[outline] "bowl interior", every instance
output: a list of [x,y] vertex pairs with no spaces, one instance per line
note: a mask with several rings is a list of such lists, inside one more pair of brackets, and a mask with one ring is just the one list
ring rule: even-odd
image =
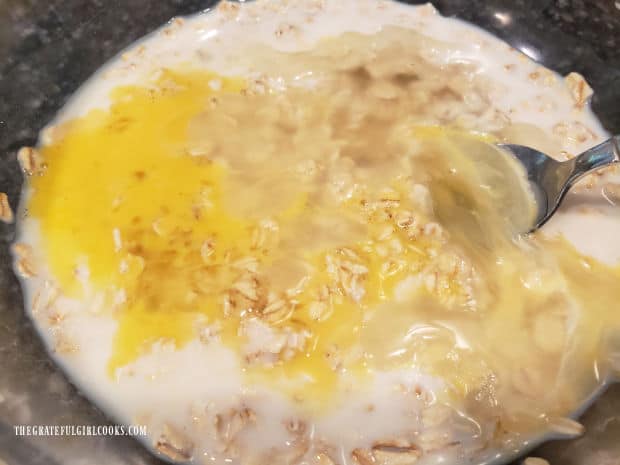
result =
[[[197,12],[213,6],[217,0],[177,0],[165,3],[156,0],[110,1],[88,0],[3,0],[0,4],[0,189],[7,192],[12,206],[17,206],[22,179],[14,154],[20,147],[35,144],[38,131],[48,122],[83,81],[120,50],[173,17]],[[84,459],[109,464],[161,464],[133,439],[121,437],[17,437],[13,426],[22,424],[95,425],[109,423],[104,414],[86,400],[53,364],[23,310],[21,291],[12,270],[9,246],[15,236],[15,226],[0,224],[0,414],[0,458],[10,465],[60,464],[64,465],[82,463]],[[445,15],[455,16],[483,27],[548,67],[564,74],[576,70],[585,76],[595,90],[593,108],[609,132],[620,133],[620,11],[610,0],[514,0],[438,0],[432,3]],[[532,453],[560,465],[581,465],[609,463],[620,455],[620,385],[615,385],[596,401],[583,418],[589,433],[579,440],[549,443]],[[426,2],[406,1],[413,4]]]

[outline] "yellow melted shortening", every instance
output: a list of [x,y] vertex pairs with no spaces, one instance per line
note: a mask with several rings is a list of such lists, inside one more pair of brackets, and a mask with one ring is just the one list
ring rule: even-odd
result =
[[[159,341],[173,342],[178,348],[197,337],[201,323],[223,322],[222,336],[229,345],[238,348],[243,343],[238,333],[240,319],[225,316],[219,290],[228,288],[240,273],[224,265],[256,252],[252,244],[258,220],[230,213],[221,195],[230,169],[203,156],[193,154],[197,147],[188,144],[188,129],[192,121],[215,102],[209,82],[220,77],[208,73],[166,71],[152,88],[136,86],[117,88],[111,96],[112,104],[109,111],[97,110],[55,129],[63,135],[58,141],[42,150],[47,166],[45,175],[31,179],[32,194],[28,206],[29,213],[39,221],[50,269],[66,294],[77,297],[85,296],[85,288],[107,291],[107,307],[114,308],[119,324],[108,369],[111,374],[148,351],[152,343]],[[356,305],[342,302],[327,323],[317,324],[307,315],[296,315],[296,321],[313,329],[313,341],[309,352],[269,371],[271,377],[304,375],[312,380],[304,393],[324,398],[332,394],[337,379],[323,355],[332,344],[351,346],[359,330],[362,315]],[[299,193],[290,198],[273,198],[268,202],[280,205],[272,218],[282,225],[291,224],[292,235],[301,227],[296,221],[305,207],[305,194]],[[221,93],[240,93],[243,81],[222,78]],[[80,266],[88,270],[88,286],[78,278]],[[205,261],[204,244],[215,244],[214,251]],[[320,268],[321,253],[316,251],[310,254]],[[226,138],[244,137],[231,132],[220,135]],[[119,290],[125,302],[118,305]],[[266,255],[264,265],[275,260]]]
[[[207,105],[209,75],[201,73],[164,73],[155,90],[139,87],[119,88],[112,95],[113,104],[109,112],[98,110],[62,126],[66,133],[60,142],[45,148],[44,153],[49,167],[45,175],[32,179],[33,195],[28,206],[30,213],[40,221],[50,267],[66,293],[76,296],[82,295],[82,286],[76,278],[77,265],[87,265],[89,283],[95,288],[113,291],[124,290],[128,302],[118,314],[119,328],[110,369],[122,366],[135,359],[150,342],[165,337],[182,344],[193,338],[193,321],[197,313],[215,314],[215,304],[204,302],[199,306],[191,305],[186,299],[189,277],[200,271],[200,245],[215,232],[220,242],[244,247],[246,223],[241,219],[233,218],[220,208],[218,187],[224,174],[223,167],[187,155],[187,122]],[[237,91],[242,87],[238,81],[224,80],[224,90]],[[207,210],[202,206],[208,197],[213,206]],[[154,234],[153,222],[163,234]],[[108,306],[114,300],[109,294]]]
[[[376,369],[421,368],[446,380],[450,395],[474,403],[473,412],[510,410],[505,429],[524,415],[541,419],[570,411],[597,382],[593,372],[603,331],[617,324],[620,271],[581,256],[563,239],[515,238],[503,211],[498,211],[496,202],[513,192],[514,185],[489,189],[483,178],[496,176],[493,166],[471,159],[467,153],[499,155],[487,143],[502,135],[467,135],[455,121],[437,120],[413,104],[411,82],[440,87],[434,98],[452,98],[435,68],[408,80],[407,74],[369,73],[363,68],[333,71],[321,92],[292,88],[280,94],[255,94],[242,80],[223,78],[204,72],[165,70],[156,83],[117,88],[112,94],[110,110],[95,110],[56,128],[57,139],[42,149],[47,171],[31,178],[28,212],[39,221],[44,257],[64,293],[77,298],[101,291],[118,324],[108,369],[111,375],[149,351],[154,342],[167,341],[179,348],[198,337],[205,325],[219,323],[222,342],[241,354],[248,337],[240,331],[245,320],[256,317],[275,329],[307,330],[309,337],[302,351],[270,365],[247,363],[248,379],[324,405],[340,394],[342,370],[361,380]],[[360,278],[364,293],[355,299],[342,287],[334,286],[333,261],[361,263],[368,271]],[[257,260],[258,304],[228,291],[247,274],[241,263],[249,257]],[[403,212],[411,212],[421,225],[436,221],[446,229],[442,239],[424,231],[414,234],[401,222]],[[387,114],[378,111],[375,83],[393,85],[400,94]],[[286,297],[292,311],[275,320],[264,316],[268,294]],[[326,313],[319,319],[309,311],[326,287],[331,286]],[[411,189],[414,184],[427,185],[434,205],[430,212]],[[464,259],[470,272],[464,279],[442,259]],[[398,61],[398,56],[384,53],[374,59]],[[209,84],[215,78],[223,83],[216,93]],[[88,269],[88,279],[78,279],[79,269]],[[532,393],[523,393],[523,384],[531,385]],[[425,283],[411,284],[424,274]]]

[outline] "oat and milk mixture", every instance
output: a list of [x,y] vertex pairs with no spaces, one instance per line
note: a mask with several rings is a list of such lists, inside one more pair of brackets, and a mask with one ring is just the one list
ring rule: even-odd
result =
[[[563,80],[493,38],[456,21],[442,18],[429,6],[414,8],[380,0],[222,3],[215,11],[175,22],[121,56],[86,85],[53,126],[43,132],[39,148],[21,150],[18,156],[29,176],[16,251],[16,269],[23,277],[32,316],[54,355],[79,386],[117,420],[149,427],[148,446],[167,459],[199,463],[339,465],[476,463],[519,450],[535,435],[551,432],[574,437],[582,426],[567,418],[610,372],[606,346],[618,324],[619,270],[610,248],[607,265],[582,254],[562,235],[515,236],[508,215],[528,215],[527,205],[487,160],[502,156],[492,144],[502,141],[527,144],[566,158],[602,140],[604,133],[586,106],[591,90],[578,74]],[[598,221],[595,213],[581,213],[578,222]]]

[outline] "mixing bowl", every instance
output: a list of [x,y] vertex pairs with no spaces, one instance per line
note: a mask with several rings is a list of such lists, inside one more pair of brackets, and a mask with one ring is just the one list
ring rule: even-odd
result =
[[[11,205],[17,206],[22,178],[15,155],[20,147],[34,144],[39,130],[49,121],[78,86],[100,66],[125,47],[174,16],[189,14],[212,7],[217,2],[212,0],[47,0],[0,0],[0,190],[8,194]],[[23,310],[21,291],[12,270],[9,247],[15,236],[15,226],[0,224],[0,462],[10,465],[145,464],[161,463],[131,438],[76,436],[40,437],[17,435],[13,425],[107,425],[109,420],[71,385],[50,359]],[[577,70],[588,79],[595,91],[593,108],[609,132],[620,132],[620,3],[609,0],[438,0],[432,3],[445,15],[458,17],[476,24],[500,37],[535,60],[562,74]],[[594,402],[582,419],[588,432],[579,440],[550,442],[530,454],[546,458],[554,465],[620,465],[620,384],[611,387]]]

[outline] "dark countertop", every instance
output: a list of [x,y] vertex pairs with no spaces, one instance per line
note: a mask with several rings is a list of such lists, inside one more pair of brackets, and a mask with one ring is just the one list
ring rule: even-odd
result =
[[[82,82],[117,52],[174,16],[192,13],[211,7],[218,0],[0,0],[0,191],[7,192],[12,205],[16,206],[21,180],[14,153],[22,146],[34,144],[38,133]],[[23,312],[19,287],[11,271],[8,247],[14,236],[14,226],[0,225],[0,392],[6,399],[0,398],[0,463],[4,460],[10,465],[52,465],[55,461],[38,450],[48,447],[56,457],[59,450],[71,448],[73,460],[81,455],[109,465],[159,463],[129,438],[73,438],[41,440],[15,437],[11,424],[17,423],[48,423],[53,419],[46,412],[46,404],[59,405],[68,412],[61,420],[71,423],[106,424],[106,418],[84,399],[75,395],[76,391],[53,366]],[[613,0],[435,0],[434,4],[445,15],[456,16],[479,25],[519,48],[525,47],[543,64],[563,74],[574,70],[584,74],[595,90],[594,109],[608,130],[620,133],[620,3]],[[620,385],[616,385],[584,417],[588,432],[583,439],[547,445],[536,453],[552,459],[553,465],[620,465],[620,440],[610,444],[607,438],[620,437]],[[38,393],[31,412],[24,407],[23,393]],[[37,379],[25,375],[29,370],[41,373]]]

